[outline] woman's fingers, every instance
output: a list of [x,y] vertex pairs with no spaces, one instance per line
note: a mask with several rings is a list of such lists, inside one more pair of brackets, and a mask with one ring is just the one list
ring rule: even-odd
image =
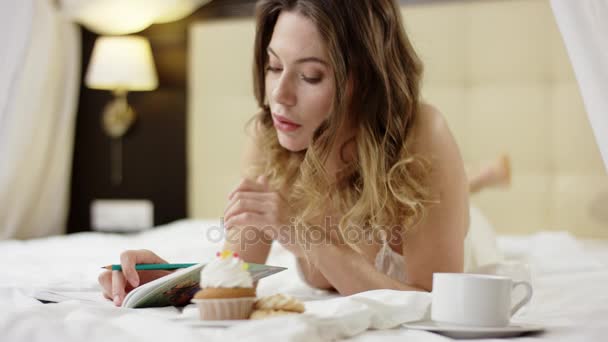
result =
[[246,191],[261,192],[266,191],[267,187],[267,184],[263,184],[244,178],[234,190],[229,193],[228,197],[229,201],[234,195],[236,193],[240,191],[243,192],[243,191],[248,192]]
[[104,271],[99,275],[98,280],[98,281],[102,288],[102,292],[104,297],[108,299],[113,300],[112,291],[112,271]]
[[136,264],[166,263],[166,261],[158,256],[154,253],[148,250],[129,250],[121,253],[120,258],[122,270],[124,277],[129,283],[133,287],[137,287],[141,283],[139,273],[135,269]]
[[112,297],[113,301],[116,306],[120,306],[125,296],[125,288],[126,282],[123,273],[120,271],[112,271]]
[[268,191],[269,187],[269,184],[266,177],[263,175],[262,175],[257,178],[256,183],[257,183],[262,186],[265,191]]
[[98,280],[103,289],[104,297],[113,300],[115,305],[121,305],[126,293],[140,284],[167,274],[167,271],[157,272],[140,277],[140,275],[135,269],[135,264],[164,263],[168,262],[148,250],[130,250],[121,253],[120,260],[122,271],[106,271],[99,275]]
[[260,214],[248,212],[245,212],[240,214],[233,216],[230,220],[225,223],[226,228],[229,229],[236,227],[246,228],[250,227],[254,227],[263,237],[269,241],[279,238],[279,231],[275,229],[280,229],[280,227],[274,227],[268,224],[268,217],[264,214]]
[[224,224],[227,229],[237,226],[261,226],[264,221],[264,215],[262,214],[250,212],[244,212],[233,216],[226,220]]
[[120,254],[120,261],[122,270],[122,274],[133,287],[137,287],[139,282],[139,277],[135,269],[137,252],[133,251],[126,251]]
[[224,212],[224,218],[232,208],[241,201],[246,200],[254,201],[262,203],[270,200],[273,198],[272,193],[248,192],[237,192],[229,202]]
[[240,199],[233,204],[225,213],[224,218],[226,224],[233,216],[239,215],[244,213],[248,213],[263,214],[267,205],[266,203],[259,200],[247,199]]

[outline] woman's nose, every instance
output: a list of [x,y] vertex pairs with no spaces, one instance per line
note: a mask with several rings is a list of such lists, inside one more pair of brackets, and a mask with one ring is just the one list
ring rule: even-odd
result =
[[296,94],[295,96],[294,86],[285,73],[277,82],[275,87],[272,91],[272,95],[275,102],[281,104],[285,106],[295,106],[297,99]]

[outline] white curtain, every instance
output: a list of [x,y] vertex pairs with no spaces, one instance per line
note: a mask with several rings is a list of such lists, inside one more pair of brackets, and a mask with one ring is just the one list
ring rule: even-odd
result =
[[605,165],[608,171],[608,0],[552,0],[551,3],[556,20],[564,41],[579,85],[590,123],[599,146]]
[[74,127],[80,81],[80,36],[76,25],[69,22],[60,15],[50,0],[1,0],[0,5],[0,40],[2,44],[0,55],[0,239],[16,238],[21,239],[60,234],[64,232],[69,201],[69,182],[71,173]]

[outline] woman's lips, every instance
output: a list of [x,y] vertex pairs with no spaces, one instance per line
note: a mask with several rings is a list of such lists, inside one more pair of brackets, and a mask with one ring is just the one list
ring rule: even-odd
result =
[[302,126],[289,120],[282,116],[275,114],[273,114],[273,122],[275,127],[280,130],[286,132],[292,132],[296,130]]

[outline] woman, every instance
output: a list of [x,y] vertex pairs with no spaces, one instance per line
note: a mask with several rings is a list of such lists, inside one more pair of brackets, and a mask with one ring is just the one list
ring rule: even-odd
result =
[[[421,291],[431,291],[433,272],[462,272],[465,265],[465,240],[469,224],[468,184],[459,149],[441,113],[436,108],[420,102],[421,63],[403,29],[399,8],[394,0],[261,0],[257,6],[257,31],[255,40],[254,81],[255,95],[261,111],[253,120],[253,143],[248,154],[248,177],[230,194],[224,217],[224,225],[227,232],[225,247],[238,252],[246,262],[262,263],[266,261],[273,240],[277,240],[297,257],[302,276],[313,287],[336,290],[343,295],[379,288]],[[165,274],[161,272],[137,273],[132,266],[137,263],[161,263],[165,261],[150,251],[127,251],[120,256],[124,272],[105,273],[99,276],[105,295],[119,305],[129,289]]]

